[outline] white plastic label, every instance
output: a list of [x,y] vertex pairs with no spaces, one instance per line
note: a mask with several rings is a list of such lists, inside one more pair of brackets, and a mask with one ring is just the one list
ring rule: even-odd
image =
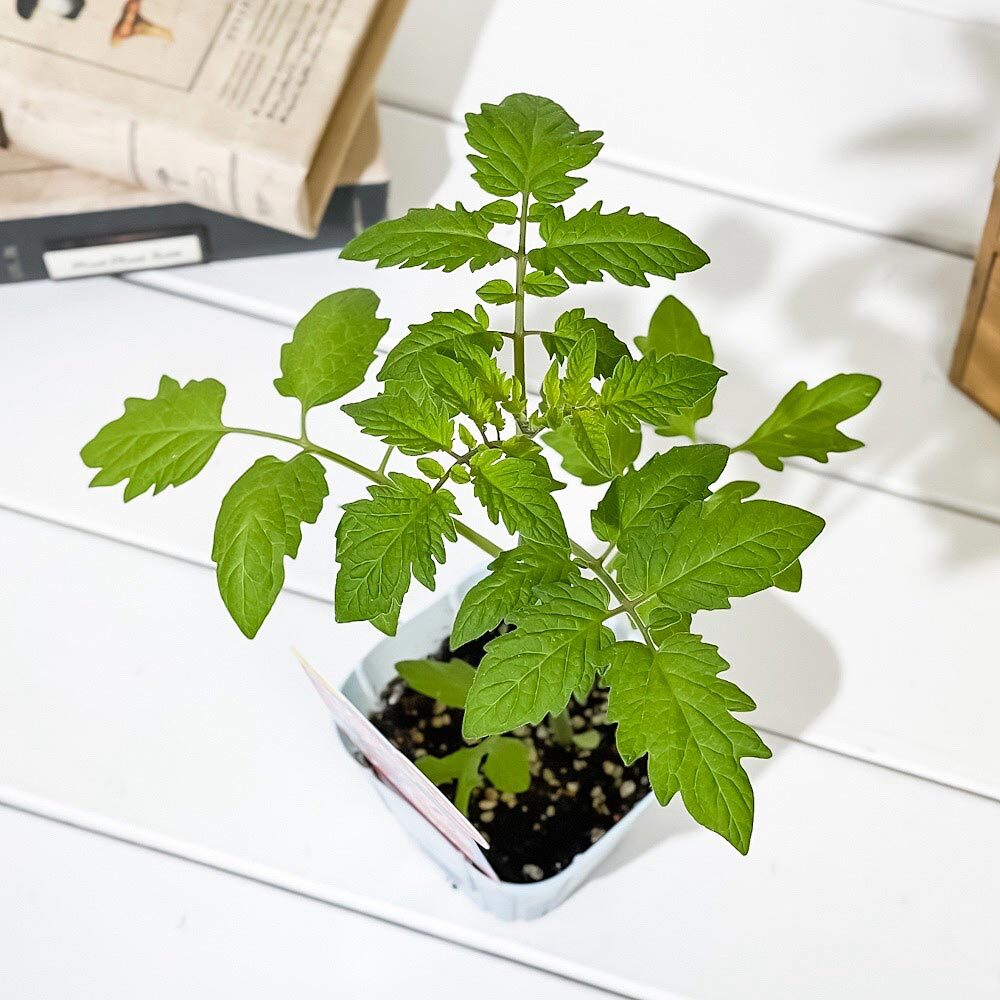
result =
[[202,262],[204,258],[201,240],[197,234],[189,234],[133,240],[45,251],[43,258],[49,277],[57,280],[70,278],[119,273],[154,268],[162,268]]

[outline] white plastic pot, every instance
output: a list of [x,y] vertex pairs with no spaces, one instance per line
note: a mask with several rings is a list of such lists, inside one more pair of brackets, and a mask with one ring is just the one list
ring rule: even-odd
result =
[[[655,798],[650,793],[595,844],[574,858],[563,871],[539,882],[522,884],[492,881],[476,869],[432,826],[403,799],[368,770],[378,794],[399,823],[455,886],[482,908],[505,920],[535,919],[555,908],[570,896],[618,846],[638,817]],[[396,636],[382,640],[363,660],[341,687],[344,694],[366,716],[380,707],[380,694],[396,674],[395,665],[401,660],[418,658],[436,653],[442,642],[450,633],[457,609],[465,593],[483,574],[479,572],[402,626]],[[354,747],[340,734],[347,749],[354,754]]]

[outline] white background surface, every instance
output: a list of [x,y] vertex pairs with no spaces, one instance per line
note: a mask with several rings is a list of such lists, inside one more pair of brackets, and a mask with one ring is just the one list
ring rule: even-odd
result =
[[[415,0],[382,76],[383,118],[395,207],[476,198],[464,172],[461,112],[520,88],[559,98],[585,127],[604,127],[608,146],[585,193],[663,216],[707,247],[714,264],[699,273],[643,291],[591,286],[573,293],[625,337],[640,333],[658,297],[672,290],[696,310],[728,371],[708,433],[732,443],[800,377],[814,382],[838,370],[875,372],[886,384],[874,407],[849,428],[869,446],[824,466],[798,464],[778,477],[746,465],[771,496],[817,509],[831,525],[807,560],[802,594],[765,593],[703,623],[733,664],[732,677],[753,694],[775,758],[752,767],[759,809],[752,851],[744,860],[673,807],[648,814],[607,869],[557,912],[532,925],[501,925],[456,896],[398,831],[332,736],[323,711],[288,653],[294,642],[336,682],[375,639],[369,627],[331,622],[333,504],[360,493],[346,473],[331,475],[331,502],[288,569],[289,589],[253,644],[241,638],[218,600],[208,561],[215,508],[228,485],[261,451],[252,441],[227,440],[195,483],[123,506],[116,490],[88,491],[78,449],[131,395],[151,395],[161,373],[226,382],[228,422],[293,428],[297,413],[268,388],[292,323],[322,294],[361,283],[377,289],[396,335],[436,307],[469,306],[483,277],[372,270],[323,252],[57,285],[36,283],[0,289],[0,488],[4,625],[0,626],[0,804],[0,906],[0,993],[6,996],[314,995],[500,995],[690,997],[995,997],[1000,991],[1000,875],[995,857],[1000,835],[1000,624],[1000,428],[945,379],[1000,140],[1000,34],[992,8],[975,0],[756,4],[577,3],[572,24],[560,4],[525,4]],[[345,418],[316,414],[315,433],[364,455]],[[476,551],[456,546],[439,578],[445,587],[478,562]],[[583,533],[593,494],[573,492],[573,530]],[[371,959],[381,979],[367,985],[354,968]],[[562,305],[532,304],[541,320]]]

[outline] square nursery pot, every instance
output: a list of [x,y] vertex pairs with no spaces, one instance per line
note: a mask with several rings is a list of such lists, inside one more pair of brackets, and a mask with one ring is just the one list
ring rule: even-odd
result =
[[[552,877],[533,883],[494,882],[477,870],[432,826],[402,798],[367,769],[377,792],[397,821],[453,884],[482,908],[505,920],[521,920],[538,918],[558,906],[583,884],[600,864],[616,849],[639,816],[656,798],[651,792],[639,802],[595,844],[576,856],[566,868]],[[342,692],[366,717],[380,707],[380,694],[396,675],[396,662],[434,654],[449,634],[458,608],[466,591],[484,575],[483,571],[472,576],[400,627],[397,636],[381,640],[353,671],[342,686]],[[340,737],[348,751],[358,759],[354,746],[340,732]]]

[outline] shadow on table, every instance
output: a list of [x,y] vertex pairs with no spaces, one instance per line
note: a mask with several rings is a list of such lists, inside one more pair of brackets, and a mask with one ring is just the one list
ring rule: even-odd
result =
[[[732,610],[718,614],[704,613],[696,619],[695,631],[703,631],[706,639],[718,645],[723,656],[733,664],[724,676],[752,696],[761,709],[743,719],[794,738],[806,729],[835,697],[841,669],[828,639],[793,609],[793,598],[769,591],[742,602],[736,601]],[[687,814],[678,794],[665,809],[652,804],[628,834],[622,845],[597,872],[598,878],[624,868],[669,838],[698,829]],[[763,734],[774,755],[769,761],[748,761],[754,784],[759,786],[761,777],[788,746],[783,738],[770,739]]]

